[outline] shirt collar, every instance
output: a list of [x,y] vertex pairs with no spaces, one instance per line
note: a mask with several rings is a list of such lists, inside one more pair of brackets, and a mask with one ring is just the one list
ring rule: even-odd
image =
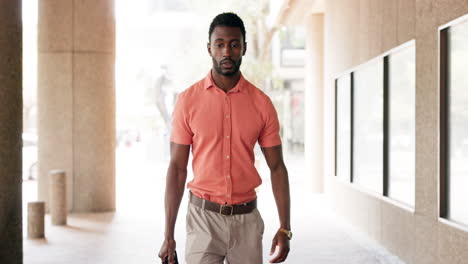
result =
[[[240,77],[240,78],[235,87],[234,87],[228,92],[242,92],[247,93],[246,82],[241,72]],[[205,90],[208,90],[209,88],[216,87],[216,86],[212,78],[211,69],[205,78],[204,78],[203,82],[203,86]]]

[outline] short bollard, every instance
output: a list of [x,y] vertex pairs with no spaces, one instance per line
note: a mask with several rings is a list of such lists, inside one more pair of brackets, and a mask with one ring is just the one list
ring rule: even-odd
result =
[[38,202],[29,202],[28,205],[28,219],[27,232],[27,236],[29,239],[33,239],[44,238],[45,236],[45,231],[44,233],[45,227],[44,221],[45,217],[45,202],[41,201],[36,201]]
[[59,170],[53,170],[49,172],[49,208],[51,216],[51,221],[52,225],[67,225],[67,214],[66,191],[66,175],[65,171]]

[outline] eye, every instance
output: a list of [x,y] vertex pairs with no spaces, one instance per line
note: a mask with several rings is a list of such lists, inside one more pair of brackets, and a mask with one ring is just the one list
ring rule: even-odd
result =
[[231,45],[233,48],[238,48],[240,45],[237,43],[235,43]]
[[223,44],[217,44],[216,47],[221,48],[225,45]]

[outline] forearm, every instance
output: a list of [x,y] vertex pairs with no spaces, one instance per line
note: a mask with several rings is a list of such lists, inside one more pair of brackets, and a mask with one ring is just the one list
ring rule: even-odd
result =
[[175,166],[171,164],[168,169],[166,182],[165,201],[165,213],[166,217],[165,220],[166,224],[165,231],[165,239],[174,239],[174,233],[175,225],[180,205],[184,192],[185,183],[187,175],[187,169],[179,169]]
[[282,164],[271,170],[271,176],[273,193],[274,195],[278,211],[280,223],[280,227],[289,230],[291,229],[290,222],[290,194],[289,187],[288,172],[283,162]]

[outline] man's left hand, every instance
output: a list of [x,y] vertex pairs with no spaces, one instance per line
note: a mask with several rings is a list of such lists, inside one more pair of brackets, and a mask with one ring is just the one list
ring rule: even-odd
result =
[[278,248],[276,256],[272,259],[271,258],[270,263],[280,263],[285,261],[289,253],[290,249],[290,243],[288,238],[286,234],[280,231],[278,231],[273,239],[270,254],[271,256],[274,253],[276,248]]

